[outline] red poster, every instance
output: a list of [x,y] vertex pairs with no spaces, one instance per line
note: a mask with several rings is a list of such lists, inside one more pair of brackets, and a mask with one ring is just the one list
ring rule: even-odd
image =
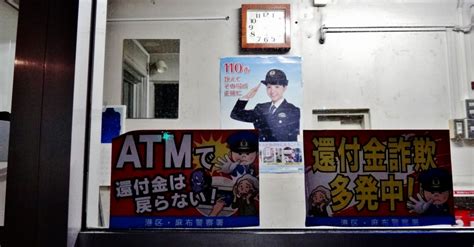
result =
[[149,130],[128,132],[112,140],[111,209],[110,228],[201,228],[255,226],[259,224],[258,133],[254,130]]
[[304,131],[305,171],[306,197],[306,225],[361,226],[411,226],[454,223],[453,196],[449,134],[447,130],[330,130],[326,131]]

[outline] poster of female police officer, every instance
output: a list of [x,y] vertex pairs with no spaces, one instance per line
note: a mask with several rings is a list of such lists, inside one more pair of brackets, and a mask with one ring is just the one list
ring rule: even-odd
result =
[[221,105],[221,127],[234,129],[256,128],[259,132],[260,152],[265,159],[260,164],[285,165],[301,165],[302,159],[288,159],[283,156],[287,153],[299,151],[301,139],[301,117],[302,93],[301,58],[293,56],[241,56],[239,57],[226,57],[221,59],[220,78],[221,85],[220,89]]

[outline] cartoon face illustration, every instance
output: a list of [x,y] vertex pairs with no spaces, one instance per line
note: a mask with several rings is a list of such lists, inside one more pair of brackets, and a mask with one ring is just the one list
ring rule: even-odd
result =
[[249,174],[246,174],[239,178],[234,186],[234,194],[238,197],[246,197],[256,193],[258,193],[258,179]]
[[321,204],[327,201],[327,199],[325,195],[320,191],[318,191],[314,193],[311,199],[312,199],[312,204],[315,205]]
[[238,185],[238,192],[240,195],[244,195],[248,194],[251,190],[253,186],[252,185],[249,181],[245,180],[242,180]]
[[207,188],[210,184],[209,180],[210,180],[208,173],[207,175],[203,168],[199,169],[197,169],[192,172],[191,177],[192,190],[195,192],[200,192]]
[[450,194],[449,191],[437,192],[432,192],[424,190],[423,193],[424,198],[428,201],[431,201],[432,204],[437,205],[441,205],[447,202],[449,198]]
[[231,159],[236,162],[238,162],[243,165],[249,165],[253,163],[257,157],[257,152],[237,152],[231,151]]
[[323,186],[317,186],[311,193],[309,198],[311,202],[311,205],[315,206],[329,203],[330,199],[329,194],[330,194],[328,189]]
[[230,157],[233,162],[238,162],[242,165],[251,165],[255,161],[258,156],[257,154],[258,150],[258,138],[257,134],[249,131],[240,131],[230,136],[227,140],[228,145],[230,150]]
[[435,205],[441,205],[447,202],[450,196],[450,192],[452,184],[451,176],[448,172],[442,169],[438,168],[433,168],[428,170],[422,171],[419,176],[419,179],[421,186],[420,190],[422,191],[421,193],[425,200],[430,202]]

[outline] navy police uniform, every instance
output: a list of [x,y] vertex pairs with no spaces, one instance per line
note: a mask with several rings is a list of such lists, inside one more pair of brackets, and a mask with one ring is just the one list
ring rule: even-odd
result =
[[450,173],[443,169],[439,168],[432,168],[421,172],[419,176],[419,180],[422,189],[427,191],[434,192],[441,192],[448,191],[452,189],[452,181]]
[[[452,189],[452,181],[450,173],[442,169],[438,168],[433,168],[428,170],[422,171],[419,176],[419,181],[423,190],[428,191],[432,193],[439,192],[439,193],[451,191]],[[450,216],[450,205],[446,202],[438,205],[431,204],[423,214],[424,215],[443,215]]]
[[[258,139],[256,134],[252,132],[246,131],[240,131],[231,135],[227,140],[228,145],[231,152],[240,153],[247,153],[258,152]],[[249,165],[244,165],[238,164],[231,173],[232,176],[237,177],[243,174],[249,174],[253,176],[257,176],[257,172],[253,164]]]
[[[277,141],[296,141],[300,130],[300,109],[292,104],[284,100],[278,108],[272,113],[270,109],[272,102],[257,104],[253,110],[245,110],[248,101],[242,100],[238,100],[235,105],[231,113],[231,118],[241,121],[253,123],[254,127],[259,130],[259,140],[264,142]],[[273,69],[268,71],[265,80],[261,81],[264,85],[281,85],[286,87],[289,84],[283,71],[277,69]]]
[[229,148],[232,152],[241,153],[245,152],[246,153],[257,152],[258,150],[258,144],[257,135],[253,132],[243,130],[238,132],[237,132],[229,136],[227,140],[226,140],[229,147]]
[[[234,133],[229,136],[226,141],[231,152],[238,153],[258,153],[258,137],[256,133],[249,131],[245,130],[241,130]],[[239,163],[232,168],[233,169],[222,173],[230,176],[228,178],[233,180],[234,182],[246,174],[256,177],[258,176],[258,170],[256,169],[258,165],[258,156],[254,156],[256,157],[253,163],[244,165]],[[225,207],[232,206],[234,201],[234,195],[232,190],[224,190],[218,189],[216,197],[225,202]]]

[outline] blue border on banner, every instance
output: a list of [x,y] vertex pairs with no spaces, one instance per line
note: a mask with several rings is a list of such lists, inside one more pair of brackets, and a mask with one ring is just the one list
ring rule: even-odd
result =
[[453,216],[438,216],[416,217],[403,217],[397,216],[399,217],[306,217],[306,226],[330,226],[353,227],[399,227],[437,225],[444,224],[449,225],[453,225],[455,221]]
[[257,226],[259,225],[259,217],[256,216],[223,217],[192,217],[188,216],[184,217],[180,217],[140,216],[110,216],[110,228],[120,229],[123,228],[225,228],[234,227]]

